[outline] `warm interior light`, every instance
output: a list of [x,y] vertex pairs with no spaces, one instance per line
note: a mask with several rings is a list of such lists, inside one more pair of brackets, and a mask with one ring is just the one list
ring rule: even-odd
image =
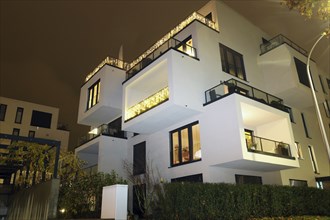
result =
[[94,135],[98,134],[98,128],[95,128],[91,130],[87,133],[90,134],[96,134]]
[[66,210],[63,208],[59,210],[61,214],[62,212],[62,214],[65,213]]
[[127,109],[129,110],[126,111],[125,118],[127,120],[133,118],[143,113],[151,108],[156,106],[169,98],[169,90],[167,86],[156,93],[152,95],[135,105]]

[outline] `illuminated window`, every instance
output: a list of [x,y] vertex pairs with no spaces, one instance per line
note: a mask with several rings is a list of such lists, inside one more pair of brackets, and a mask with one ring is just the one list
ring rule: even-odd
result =
[[182,41],[177,47],[178,50],[183,52],[193,57],[197,56],[195,54],[195,49],[193,47],[193,43],[192,38],[190,35],[189,37]]
[[246,144],[249,150],[256,150],[256,144],[253,137],[254,137],[254,132],[251,130],[245,129],[244,132],[245,132],[245,136]]
[[96,83],[91,86],[88,90],[88,97],[87,110],[94,106],[95,105],[99,102],[100,94],[100,81],[99,79]]
[[0,121],[4,121],[5,120],[6,110],[7,109],[7,105],[3,104],[0,104]]
[[237,77],[241,79],[246,80],[246,76],[244,66],[243,55],[221,44],[220,45],[220,50],[222,69],[223,71]]
[[23,111],[24,109],[20,107],[18,107],[16,113],[15,119],[15,123],[21,124],[23,115]]
[[297,150],[297,156],[299,159],[303,159],[303,156],[301,146],[298,142],[295,142],[296,152]]
[[201,155],[200,134],[199,126],[198,122],[194,122],[194,123],[182,127],[170,132],[171,142],[171,163],[172,165],[176,165],[189,162],[197,161],[201,159]]
[[318,167],[316,159],[314,150],[313,146],[308,146],[309,153],[312,165],[312,166],[314,173],[319,173]]

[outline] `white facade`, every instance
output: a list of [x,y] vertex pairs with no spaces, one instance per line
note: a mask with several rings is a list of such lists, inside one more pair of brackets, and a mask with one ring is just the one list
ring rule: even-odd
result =
[[[129,161],[134,164],[135,147],[139,144],[145,142],[145,161],[159,170],[160,176],[168,181],[199,174],[204,182],[217,182],[238,183],[240,177],[249,176],[259,178],[263,184],[292,185],[292,180],[300,181],[316,188],[317,178],[329,178],[330,174],[329,160],[326,148],[322,140],[309,88],[301,83],[294,58],[306,63],[307,57],[293,48],[290,42],[280,43],[262,53],[260,47],[264,40],[272,38],[220,1],[211,1],[198,12],[202,15],[208,17],[211,12],[215,29],[209,26],[201,20],[195,20],[176,33],[172,37],[184,43],[173,45],[172,40],[168,40],[152,53],[147,54],[126,69],[110,65],[104,65],[82,86],[78,122],[90,125],[92,129],[108,123],[119,117],[122,121],[121,129],[125,131],[125,137],[99,132],[89,141],[76,148],[76,153],[88,163],[86,167],[98,166],[98,171],[116,171],[125,178],[125,171],[121,161]],[[329,134],[329,120],[322,104],[329,98],[329,73],[325,73],[318,69],[316,64],[312,61],[311,70],[327,133]],[[91,87],[99,79],[101,84],[99,101],[91,108],[86,110]],[[97,120],[93,121],[89,114],[111,105],[117,106],[104,114],[96,114]],[[117,72],[122,74],[126,72],[130,76],[118,83],[118,78],[103,80],[104,74],[110,77]],[[118,99],[105,103],[101,101],[114,96],[121,97],[121,114],[118,114]],[[233,53],[237,55],[231,67],[228,54],[224,62],[220,53]],[[246,130],[253,134],[253,148],[246,135]],[[176,134],[180,135],[178,150],[174,146]],[[101,86],[114,88],[113,93],[103,91]],[[235,92],[230,92],[230,82],[236,83]],[[292,115],[283,110],[283,102],[287,109],[291,109]],[[185,146],[188,147],[188,159],[185,158]],[[220,52],[220,44],[224,46],[226,52]],[[238,64],[240,57],[243,61],[243,67]],[[192,54],[189,45],[196,49]],[[231,73],[231,68],[235,69],[236,73]],[[184,132],[188,132],[188,136],[184,137]],[[322,89],[320,77],[324,84]]]
[[61,151],[67,151],[68,147],[69,137],[69,131],[58,129],[58,125],[59,109],[54,107],[47,106],[33,103],[4,97],[0,97],[0,103],[2,107],[2,117],[0,121],[0,133],[12,135],[15,129],[18,133],[15,134],[24,137],[30,137],[47,139],[59,141],[61,142]]

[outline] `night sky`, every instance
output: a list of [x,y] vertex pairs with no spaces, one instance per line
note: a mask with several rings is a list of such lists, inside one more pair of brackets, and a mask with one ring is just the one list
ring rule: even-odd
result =
[[[0,0],[0,96],[56,107],[60,109],[59,123],[67,124],[70,131],[70,149],[76,147],[78,138],[87,133],[89,127],[77,125],[77,117],[80,89],[87,74],[93,70],[104,58],[108,56],[117,58],[120,46],[123,45],[124,60],[129,63],[141,54],[170,30],[192,13],[202,7],[208,1],[204,0],[188,0],[176,1],[172,0],[160,1],[148,1],[76,0],[22,1],[14,0],[8,1]],[[307,21],[296,13],[290,12],[273,1],[260,0],[256,1],[249,0],[241,1],[229,1],[231,6],[240,10],[255,23],[262,26],[265,31],[273,36],[282,33],[294,40],[306,49],[310,49],[311,45],[324,25],[316,22],[305,35],[307,25],[300,32],[287,25],[296,26]],[[325,41],[323,49],[316,58],[320,58],[321,62],[329,63],[329,41]],[[296,19],[283,21],[289,13]],[[329,64],[325,64],[325,68],[329,72]],[[286,14],[279,14],[278,8],[282,11]],[[277,9],[272,8],[275,4]]]

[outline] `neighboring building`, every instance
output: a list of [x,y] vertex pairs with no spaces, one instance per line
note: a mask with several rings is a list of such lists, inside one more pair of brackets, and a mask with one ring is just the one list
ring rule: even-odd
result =
[[58,124],[59,110],[58,108],[17,100],[4,97],[0,97],[0,133],[5,134],[11,134],[19,136],[35,138],[40,138],[61,141],[61,151],[67,151],[68,147],[69,137],[69,131],[65,130]]
[[[211,1],[196,13],[194,13],[146,52],[130,64],[114,59],[108,58],[97,67],[87,78],[81,89],[78,123],[91,126],[90,134],[75,151],[78,156],[87,161],[86,167],[101,172],[109,172],[113,169],[122,176],[126,175],[122,161],[128,161],[134,164],[134,175],[144,174],[149,163],[158,169],[161,177],[169,181],[190,181],[292,185],[306,185],[314,187],[329,188],[329,179],[330,173],[328,153],[322,139],[315,112],[306,72],[307,52],[280,34],[272,38],[220,1]],[[325,73],[318,69],[316,63],[311,61],[311,70],[327,133],[329,134],[329,104],[330,84],[329,73]]]

